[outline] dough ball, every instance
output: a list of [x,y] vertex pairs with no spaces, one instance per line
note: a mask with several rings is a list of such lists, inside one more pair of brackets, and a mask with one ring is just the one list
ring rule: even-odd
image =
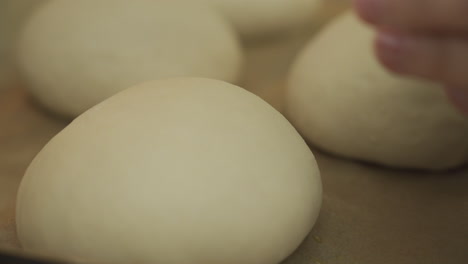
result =
[[310,43],[293,67],[287,91],[287,115],[306,140],[325,150],[339,155],[396,167],[437,170],[456,167],[468,161],[468,120],[456,111],[446,98],[441,86],[421,80],[405,78],[390,74],[379,64],[374,55],[372,47],[374,32],[358,20],[353,13],[346,13],[335,21]]
[[73,259],[93,260],[98,263],[233,264],[277,264],[295,250],[315,223],[321,203],[321,183],[318,169],[313,155],[304,141],[288,121],[276,110],[256,96],[236,86],[219,81],[203,79],[172,79],[147,83],[124,91],[96,106],[79,117],[47,144],[28,168],[20,187],[17,208],[17,223],[19,239],[25,249]]
[[28,81],[30,90],[43,105],[60,114],[74,117],[123,89],[144,81],[170,77],[206,77],[232,82],[236,82],[240,74],[243,56],[237,37],[230,26],[215,9],[202,4],[179,1],[129,0],[57,0],[50,1],[39,9],[29,21],[22,35],[20,46],[19,60],[23,74]]
[[319,7],[321,0],[204,0],[211,2],[223,12],[233,24],[240,34],[249,38],[287,32],[296,27],[299,27],[313,20],[314,13]]
[[15,85],[13,82],[15,78],[14,56],[15,52],[14,51],[17,39],[17,34],[24,21],[36,7],[44,2],[44,0],[0,0],[0,90],[12,87]]

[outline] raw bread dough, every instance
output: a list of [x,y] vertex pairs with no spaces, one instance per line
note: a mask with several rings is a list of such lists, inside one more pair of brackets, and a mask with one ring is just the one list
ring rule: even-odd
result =
[[314,13],[320,6],[320,0],[204,0],[211,2],[221,10],[230,20],[241,35],[249,38],[274,34],[288,31],[301,26],[313,20]]
[[308,141],[330,152],[344,156],[378,163],[389,166],[439,170],[458,166],[468,161],[468,121],[449,104],[441,87],[432,83],[390,75],[377,61],[373,53],[372,44],[374,35],[371,29],[364,25],[351,13],[346,13],[334,22],[312,41],[301,55],[292,70],[287,91],[287,115],[295,126]]
[[238,81],[244,56],[233,30],[213,8],[202,4],[179,1],[129,0],[57,0],[49,2],[40,8],[29,21],[22,35],[20,46],[19,60],[23,73],[27,80],[31,91],[45,106],[58,113],[73,117],[123,89],[141,82],[162,78],[183,76],[206,77],[233,82]]
[[14,56],[13,56],[17,38],[17,34],[22,25],[25,20],[36,7],[44,2],[44,0],[1,0],[0,3],[0,90],[11,86],[11,84],[14,78]]
[[219,81],[203,79],[172,79],[147,83],[124,91],[94,107],[79,117],[48,143],[30,165],[20,187],[17,206],[17,223],[19,239],[25,249],[53,254],[60,257],[93,260],[98,263],[233,264],[277,264],[296,249],[315,223],[321,203],[321,180],[313,154],[294,128],[280,113],[258,97],[239,87]]

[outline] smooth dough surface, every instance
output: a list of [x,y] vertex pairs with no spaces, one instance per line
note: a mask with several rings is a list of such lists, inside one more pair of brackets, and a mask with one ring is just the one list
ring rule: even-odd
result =
[[277,33],[282,33],[304,25],[312,20],[314,13],[320,6],[321,0],[204,0],[212,3],[224,13],[233,24],[240,34],[246,37],[253,38],[261,36],[271,35]]
[[94,107],[79,117],[47,144],[30,165],[20,186],[17,205],[17,225],[19,238],[24,248],[61,257],[95,261],[99,263],[232,264],[277,264],[296,249],[315,223],[321,203],[321,180],[314,156],[304,141],[290,123],[277,111],[258,97],[239,87],[219,81],[203,79],[173,79],[147,83],[124,91]]
[[0,90],[11,87],[15,76],[14,57],[18,31],[19,31],[25,20],[36,7],[44,2],[44,0],[1,0],[0,3]]
[[351,13],[346,13],[331,24],[313,40],[299,57],[291,73],[287,93],[287,115],[306,140],[325,150],[340,155],[390,166],[423,169],[445,169],[462,165],[468,161],[468,120],[456,111],[446,98],[441,86],[420,80],[398,77],[387,72],[376,60],[372,47],[374,33]]
[[63,115],[74,117],[123,89],[141,82],[170,77],[204,77],[234,82],[239,78],[243,61],[243,56],[238,39],[232,28],[212,6],[181,1],[127,0],[56,0],[50,1],[39,9],[28,22],[20,40],[19,61],[23,74],[32,93],[48,108]]

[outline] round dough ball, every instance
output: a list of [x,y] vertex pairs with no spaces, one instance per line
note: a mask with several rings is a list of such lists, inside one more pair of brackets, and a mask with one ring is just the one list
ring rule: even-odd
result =
[[53,254],[59,257],[93,260],[98,263],[233,264],[277,264],[295,250],[315,223],[321,203],[321,182],[314,156],[304,141],[288,121],[276,110],[256,96],[236,86],[219,81],[203,79],[174,79],[150,82],[122,92],[87,111],[48,143],[30,165],[20,187],[17,208],[17,223],[19,239],[25,249]]
[[366,26],[352,13],[346,13],[334,22],[312,41],[301,55],[292,70],[287,91],[287,115],[306,140],[325,150],[339,155],[396,167],[437,170],[456,167],[465,163],[468,159],[468,120],[458,113],[446,98],[441,86],[420,80],[401,77],[390,74],[379,64],[374,55],[372,47],[374,32]]
[[128,87],[144,81],[170,77],[205,77],[234,82],[239,78],[243,57],[239,42],[233,30],[217,11],[205,5],[180,1],[129,0],[57,0],[49,2],[38,10],[29,21],[22,35],[19,54],[19,61],[32,93],[48,108],[63,115],[76,116],[103,100]]
[[211,2],[223,12],[233,24],[240,34],[249,38],[268,35],[290,31],[290,30],[303,25],[312,20],[315,11],[319,8],[320,0],[204,0]]
[[36,7],[44,2],[44,0],[1,0],[0,3],[0,90],[7,88],[13,87],[16,75],[14,64],[14,52],[16,45],[18,32],[25,20]]

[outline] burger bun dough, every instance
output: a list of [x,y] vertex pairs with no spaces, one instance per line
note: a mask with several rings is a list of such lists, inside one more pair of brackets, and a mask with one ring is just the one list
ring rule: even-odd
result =
[[348,12],[337,19],[320,33],[306,48],[300,55],[292,70],[287,90],[287,115],[291,122],[307,140],[322,149],[339,155],[394,167],[435,170],[439,170],[457,167],[466,163],[468,159],[468,120],[455,110],[446,97],[441,86],[434,83],[392,75],[379,64],[374,55],[372,47],[374,32],[360,21],[352,12]]
[[19,63],[24,78],[31,93],[47,108],[65,116],[75,117],[96,104],[126,88],[145,81],[171,77],[204,77],[222,80],[229,82],[237,82],[240,76],[243,60],[243,54],[236,33],[215,8],[196,2],[140,0],[79,0],[50,0],[35,12],[22,32],[19,49]]
[[26,250],[89,263],[240,264],[277,264],[293,252],[308,234],[317,219],[321,203],[321,180],[314,156],[304,141],[290,123],[276,110],[258,97],[243,89],[221,81],[189,78],[154,81],[125,90],[87,111],[51,140],[32,162],[24,177],[19,190],[17,206],[17,225],[20,242]]
[[280,33],[284,33],[295,29],[313,21],[314,14],[319,8],[321,0],[204,0],[212,3],[222,11],[232,23],[241,35],[248,38],[262,37]]

